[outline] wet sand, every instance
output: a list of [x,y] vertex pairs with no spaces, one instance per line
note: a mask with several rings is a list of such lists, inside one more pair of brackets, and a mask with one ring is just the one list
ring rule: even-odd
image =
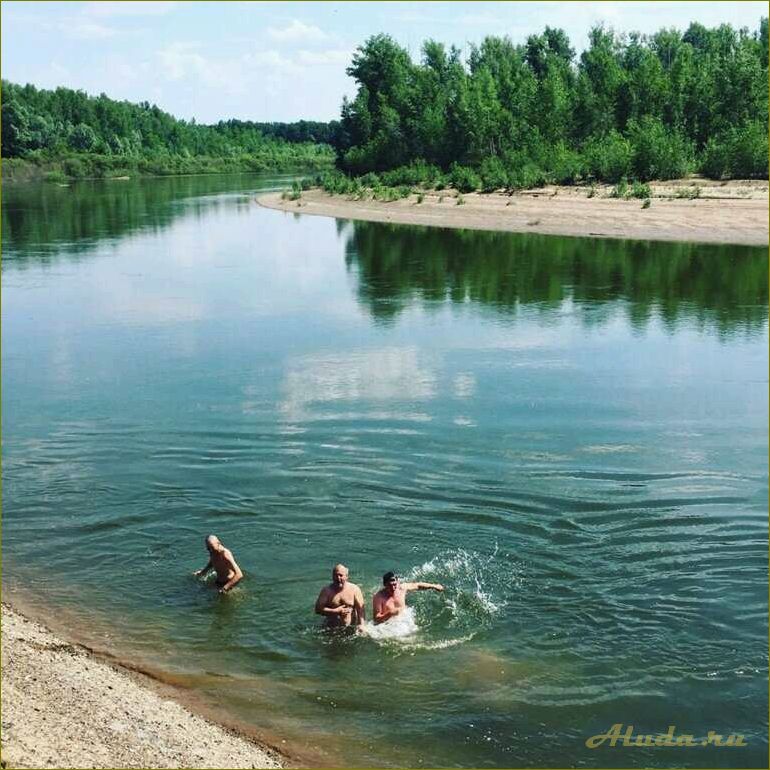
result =
[[[283,200],[281,192],[261,195],[255,200],[263,206],[288,212],[372,221],[471,229],[537,233],[554,235],[733,244],[768,246],[768,182],[760,180],[736,180],[728,182],[690,179],[651,184],[652,197],[648,209],[640,199],[622,200],[609,197],[611,186],[596,186],[591,197],[589,188],[554,186],[508,194],[502,192],[462,194],[462,204],[458,204],[458,194],[455,190],[424,192],[420,203],[416,194],[394,202],[375,201],[370,197],[359,200],[314,189],[303,192],[299,201]],[[682,197],[697,191],[700,197],[690,199]]]
[[192,713],[176,702],[145,686],[137,675],[99,659],[84,647],[67,642],[3,604],[2,610],[2,763],[6,768],[278,768],[289,764],[278,753]]

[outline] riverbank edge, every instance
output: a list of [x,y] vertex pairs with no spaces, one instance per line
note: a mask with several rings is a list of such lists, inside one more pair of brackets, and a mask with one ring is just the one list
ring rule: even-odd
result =
[[333,167],[333,161],[311,166],[300,163],[276,167],[255,168],[247,163],[231,163],[226,167],[212,168],[204,166],[186,171],[170,171],[159,172],[140,169],[136,163],[116,167],[112,173],[97,175],[71,175],[64,172],[64,160],[53,160],[40,163],[14,158],[1,158],[0,163],[0,181],[3,185],[36,184],[42,183],[67,185],[82,181],[122,181],[128,179],[160,179],[175,177],[252,174],[286,176],[314,175],[329,170]]
[[447,228],[634,240],[687,242],[768,247],[768,181],[737,180],[728,191],[722,183],[702,184],[697,197],[687,198],[686,192],[693,184],[684,180],[652,185],[652,197],[649,201],[610,198],[610,189],[554,186],[510,194],[501,192],[460,194],[453,190],[421,192],[396,201],[378,201],[371,198],[353,199],[314,188],[303,192],[298,199],[278,193],[268,193],[256,196],[256,202],[266,208],[288,212],[357,220]]
[[299,766],[296,758],[249,733],[238,725],[212,719],[205,706],[193,707],[194,695],[164,681],[149,671],[88,646],[51,628],[31,613],[4,599],[2,603],[2,670],[1,744],[2,768],[75,767],[130,768],[289,768]]

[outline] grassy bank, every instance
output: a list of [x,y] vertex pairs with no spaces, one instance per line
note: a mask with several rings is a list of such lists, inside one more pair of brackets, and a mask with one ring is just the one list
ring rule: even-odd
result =
[[97,179],[116,178],[124,176],[164,176],[194,174],[274,172],[280,173],[301,170],[319,170],[331,168],[333,161],[332,153],[322,154],[317,152],[299,153],[290,158],[275,157],[269,153],[241,155],[227,158],[206,156],[190,157],[172,155],[154,158],[129,158],[122,156],[95,154],[81,154],[57,158],[38,157],[26,158],[2,158],[2,179],[3,183],[40,181],[63,182],[85,178]]

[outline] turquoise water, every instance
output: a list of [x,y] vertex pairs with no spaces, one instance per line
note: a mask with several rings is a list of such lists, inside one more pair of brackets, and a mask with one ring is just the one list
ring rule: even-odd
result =
[[[2,214],[3,579],[6,591],[46,605],[102,645],[168,674],[228,715],[311,761],[347,766],[595,767],[758,767],[767,765],[767,578],[768,269],[765,249],[577,239],[400,227],[279,213],[255,205],[255,191],[283,187],[287,180],[245,176],[5,187]],[[369,602],[385,570],[446,585],[446,593],[413,595],[415,630],[400,638],[340,638],[323,633],[311,607],[336,561],[344,561]],[[641,733],[741,733],[746,747],[585,748],[585,740],[619,722]],[[189,575],[206,561],[202,538],[211,531],[231,547],[247,578],[224,598]]]

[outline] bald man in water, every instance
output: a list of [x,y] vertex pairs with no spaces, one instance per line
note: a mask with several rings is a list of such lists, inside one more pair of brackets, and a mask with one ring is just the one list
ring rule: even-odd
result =
[[226,548],[215,535],[209,535],[204,541],[210,557],[205,567],[192,573],[198,577],[203,576],[211,570],[215,570],[217,575],[216,582],[220,593],[226,593],[242,579],[243,575],[230,550]]
[[321,589],[315,605],[315,613],[324,616],[329,627],[341,627],[354,626],[358,632],[363,631],[363,625],[365,618],[365,610],[362,591],[358,586],[348,581],[348,568],[342,564],[336,564],[332,571],[332,582]]

